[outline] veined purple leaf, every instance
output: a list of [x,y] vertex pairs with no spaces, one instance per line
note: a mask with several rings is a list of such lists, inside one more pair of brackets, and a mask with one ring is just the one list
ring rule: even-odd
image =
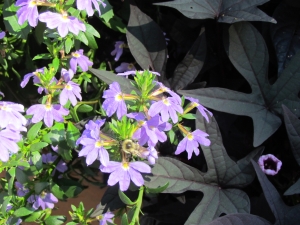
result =
[[218,20],[218,22],[230,23],[234,23],[242,21],[264,21],[269,22],[276,23],[275,19],[272,18],[257,8],[257,6],[269,1],[270,0],[225,0],[176,0],[174,1],[158,3],[154,5],[159,5],[171,7],[176,9],[186,16],[192,19],[205,19],[209,18]]
[[244,115],[252,118],[254,127],[254,139],[253,144],[255,147],[261,144],[276,131],[281,124],[281,120],[278,116],[282,112],[281,105],[283,104],[300,116],[300,100],[297,95],[300,85],[300,54],[295,55],[288,66],[274,84],[270,85],[267,75],[267,71],[269,59],[266,45],[262,37],[256,29],[249,23],[244,23],[232,24],[229,30],[229,39],[225,35],[225,48],[231,61],[235,67],[244,77],[249,83],[253,93],[247,94],[222,88],[208,88],[182,91],[184,90],[177,91],[181,94],[199,99],[200,103],[209,108],[237,115]]

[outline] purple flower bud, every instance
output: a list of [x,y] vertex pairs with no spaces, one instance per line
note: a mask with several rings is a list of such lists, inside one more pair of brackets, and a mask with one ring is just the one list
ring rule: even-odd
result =
[[265,174],[274,176],[275,175],[278,173],[281,168],[282,164],[282,162],[277,158],[274,155],[270,154],[266,154],[268,155],[263,155],[259,158],[258,163],[261,169]]
[[115,60],[116,61],[118,61],[120,57],[123,53],[124,43],[123,41],[116,41],[115,44],[115,48],[111,53],[112,56],[116,55]]
[[0,39],[3,39],[6,35],[5,31],[1,31],[3,32],[0,32]]

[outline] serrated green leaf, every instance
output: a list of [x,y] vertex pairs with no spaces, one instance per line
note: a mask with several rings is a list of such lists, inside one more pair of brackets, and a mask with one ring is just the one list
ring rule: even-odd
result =
[[238,1],[234,0],[221,1],[217,0],[175,0],[175,1],[156,3],[154,4],[157,5],[166,6],[174,8],[181,12],[184,15],[192,19],[205,19],[209,18],[218,20],[218,22],[230,23],[234,23],[242,21],[264,21],[269,22],[276,23],[276,21],[263,12],[256,7],[262,4],[269,0],[250,0],[252,1],[242,0]]
[[35,139],[43,123],[42,121],[41,121],[37,123],[32,126],[29,130],[27,134],[27,137],[29,141],[31,141]]
[[50,216],[45,220],[45,224],[48,225],[59,225],[63,224],[66,220],[66,217],[64,216]]
[[32,144],[31,145],[29,150],[32,152],[35,151],[38,151],[49,145],[48,143],[44,142],[40,142]]

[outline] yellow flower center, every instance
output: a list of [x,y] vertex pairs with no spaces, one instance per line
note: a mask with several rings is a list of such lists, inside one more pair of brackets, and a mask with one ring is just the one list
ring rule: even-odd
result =
[[69,21],[68,13],[64,11],[62,13],[62,18],[65,22]]
[[162,100],[165,105],[170,106],[170,103],[168,99],[166,98],[165,98]]
[[122,163],[122,167],[124,170],[128,170],[129,168],[129,163],[128,162],[124,162]]
[[190,141],[194,139],[194,137],[192,133],[188,133],[187,136],[188,140],[190,140]]
[[125,98],[123,98],[123,95],[124,94],[120,93],[116,95],[115,98],[116,101],[121,101]]
[[95,142],[95,147],[99,147],[103,146],[103,142],[99,140],[100,141]]
[[68,84],[64,87],[68,90],[72,90],[72,86]]
[[0,104],[0,110],[2,110],[10,112],[11,110],[12,109],[4,105],[2,107]]
[[80,56],[81,55],[75,52],[73,52],[72,55],[74,57],[79,58]]
[[129,64],[128,65],[128,69],[130,70],[135,66],[131,63]]
[[199,105],[199,103],[195,102],[193,102],[192,105],[194,107],[198,107]]
[[50,111],[52,109],[52,105],[51,104],[47,104],[46,106],[45,104],[46,111]]
[[29,7],[33,7],[37,5],[37,4],[36,0],[32,0],[31,2],[30,0]]

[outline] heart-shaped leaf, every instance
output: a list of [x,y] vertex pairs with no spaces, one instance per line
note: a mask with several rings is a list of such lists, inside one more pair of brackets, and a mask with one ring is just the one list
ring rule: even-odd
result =
[[148,16],[141,11],[137,6],[130,4],[130,16],[128,24],[126,36],[130,50],[136,61],[143,69],[149,69],[149,67],[162,75],[164,65],[166,61],[167,57],[167,52],[165,40],[163,33],[159,26]]
[[221,217],[218,218],[207,224],[205,225],[271,225],[271,223],[263,218],[260,217],[255,215],[247,214],[243,213],[239,213],[237,214],[231,214]]
[[172,81],[171,86],[173,90],[183,89],[195,80],[202,68],[203,67],[206,55],[206,45],[205,28],[202,28],[199,36],[185,57],[177,67],[176,67]]
[[175,1],[156,3],[156,5],[168,6],[176,9],[186,16],[192,19],[205,19],[209,18],[218,20],[218,22],[231,23],[235,23],[241,21],[264,21],[269,22],[276,23],[276,21],[257,8],[258,5],[262,5],[269,0],[250,0],[252,1],[244,0],[222,0],[224,1],[216,0],[175,0]]
[[239,212],[244,213],[249,213],[250,209],[250,204],[249,199],[246,193],[236,188],[244,187],[253,181],[255,176],[250,161],[254,157],[256,157],[261,154],[263,148],[258,148],[242,159],[236,162],[231,159],[227,154],[222,142],[221,134],[214,118],[208,123],[198,112],[197,117],[196,128],[204,131],[209,134],[209,138],[212,144],[208,147],[202,146],[203,153],[207,163],[208,171],[204,173],[175,159],[160,157],[152,170],[153,176],[146,176],[146,181],[145,185],[152,188],[170,182],[164,193],[181,193],[190,190],[203,192],[204,196],[202,200],[194,210],[185,224],[204,224],[210,222],[221,214],[226,212],[226,214]]
[[236,68],[244,77],[249,83],[252,89],[252,94],[247,94],[222,88],[208,88],[182,91],[184,90],[177,91],[181,94],[199,99],[201,104],[213,109],[224,112],[240,115],[245,115],[253,118],[254,130],[254,139],[253,144],[255,147],[261,144],[276,131],[281,124],[281,120],[278,116],[282,112],[281,105],[284,104],[289,108],[293,110],[300,116],[300,102],[297,95],[300,85],[300,54],[295,55],[287,67],[282,74],[273,85],[269,84],[267,76],[268,60],[269,62],[267,48],[263,39],[259,32],[249,23],[245,22],[231,25],[229,32],[229,41],[225,36],[225,47],[231,61]]
[[257,163],[252,160],[253,165],[262,188],[267,201],[276,219],[275,225],[298,225],[300,220],[300,205],[297,205],[292,207],[285,205],[284,201],[281,198],[275,187],[272,184],[265,175],[260,168]]
[[299,24],[300,20],[299,8],[289,6],[287,3],[283,2],[279,4],[274,13],[273,16],[277,21],[277,24],[271,25],[270,30],[273,43],[276,51],[278,63],[278,74],[281,74],[288,64],[293,56],[300,50],[300,28]]

